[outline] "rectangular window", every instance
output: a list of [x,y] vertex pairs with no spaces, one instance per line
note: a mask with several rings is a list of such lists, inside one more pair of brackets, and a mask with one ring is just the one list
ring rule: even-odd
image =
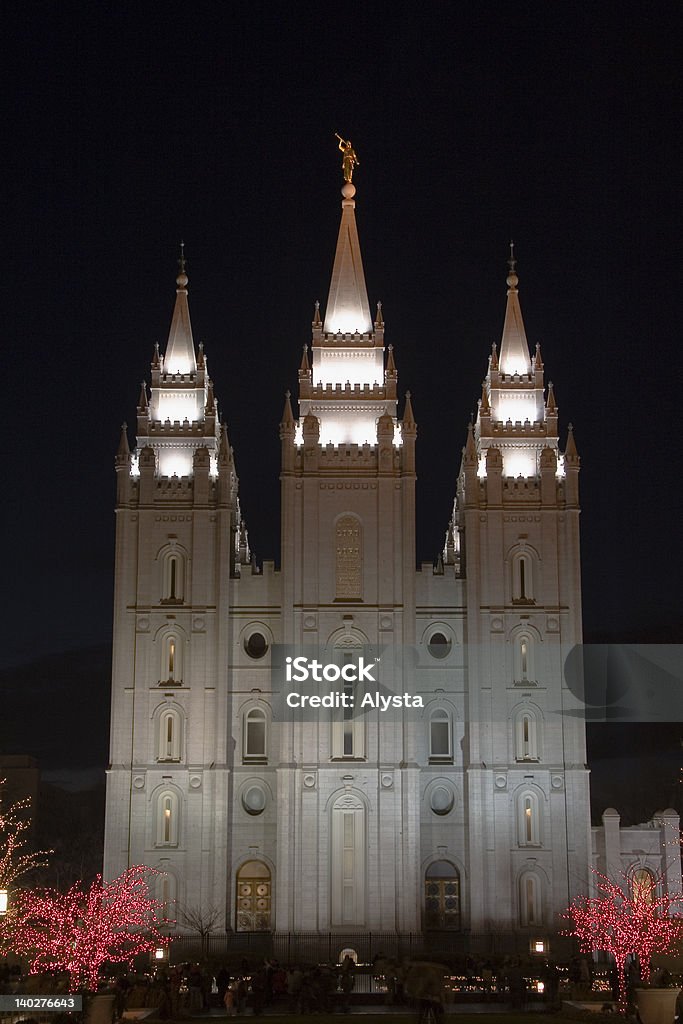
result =
[[449,725],[448,721],[432,721],[431,726],[431,753],[433,757],[448,757],[450,753],[449,736]]
[[247,756],[252,757],[263,757],[265,754],[265,721],[259,720],[252,720],[248,722],[246,752]]

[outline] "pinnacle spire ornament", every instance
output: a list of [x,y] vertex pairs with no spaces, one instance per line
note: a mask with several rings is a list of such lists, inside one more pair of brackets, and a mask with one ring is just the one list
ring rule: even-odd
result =
[[117,459],[127,459],[130,454],[130,450],[127,433],[127,423],[123,422],[121,427],[121,431],[119,444],[117,452]]
[[510,249],[511,254],[508,262],[509,272],[507,278],[508,291],[505,317],[500,348],[499,364],[501,372],[506,375],[525,375],[531,372],[531,363],[528,344],[522,316],[517,287],[519,281],[516,271],[516,260],[514,256],[514,243],[510,242]]
[[372,332],[372,325],[355,215],[355,197],[356,189],[348,177],[342,189],[342,214],[324,322],[324,333],[365,334]]
[[170,329],[168,341],[164,357],[164,372],[171,374],[186,374],[195,372],[197,368],[187,295],[187,289],[188,279],[186,271],[186,260],[184,254],[184,243],[181,243],[181,255],[178,261],[179,267],[179,273],[176,278],[176,301]]

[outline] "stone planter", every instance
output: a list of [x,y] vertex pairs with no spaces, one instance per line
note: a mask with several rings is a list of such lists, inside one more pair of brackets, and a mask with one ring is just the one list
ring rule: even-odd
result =
[[641,1020],[645,1024],[673,1024],[676,999],[680,990],[675,987],[668,988],[635,988],[635,998]]

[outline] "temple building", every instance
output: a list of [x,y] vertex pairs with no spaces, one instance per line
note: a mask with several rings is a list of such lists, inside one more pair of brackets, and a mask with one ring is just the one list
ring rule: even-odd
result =
[[[386,342],[381,304],[371,313],[356,222],[356,188],[348,179],[342,188],[341,221],[326,307],[315,309],[310,346],[302,348],[296,404],[287,395],[281,417],[281,562],[253,563],[240,506],[236,462],[202,346],[194,344],[188,304],[188,277],[182,260],[168,342],[153,353],[150,385],[141,386],[134,446],[124,426],[116,459],[117,505],[111,751],[107,788],[105,877],[142,862],[158,869],[157,894],[182,932],[182,909],[218,910],[218,931],[329,936],[514,933],[534,938],[555,934],[558,912],[589,886],[593,858],[582,701],[564,683],[563,662],[582,637],[579,541],[579,459],[571,430],[560,448],[558,410],[538,344],[530,351],[522,317],[514,258],[510,260],[502,336],[489,355],[475,422],[469,424],[442,556],[416,570],[415,530],[416,422],[409,391],[400,392],[394,351]],[[421,705],[388,715],[378,708],[329,716],[284,715],[275,707],[273,667],[277,651],[323,652],[331,664],[355,664],[367,652],[391,652],[391,692],[418,695]]]

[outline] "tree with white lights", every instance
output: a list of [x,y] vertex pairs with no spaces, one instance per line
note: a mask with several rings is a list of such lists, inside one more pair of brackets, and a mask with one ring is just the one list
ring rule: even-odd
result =
[[[18,880],[34,869],[45,866],[47,856],[53,851],[29,851],[27,835],[31,826],[30,819],[25,816],[25,812],[30,808],[31,802],[30,798],[15,802],[5,811],[0,803],[0,890],[8,891],[15,887]],[[0,780],[0,788],[4,784],[4,780]]]

